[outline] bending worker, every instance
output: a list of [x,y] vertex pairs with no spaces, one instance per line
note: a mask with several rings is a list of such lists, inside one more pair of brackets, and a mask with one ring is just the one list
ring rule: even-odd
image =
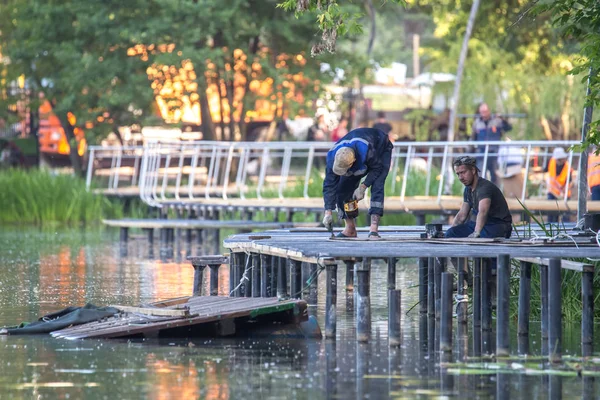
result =
[[[506,200],[498,187],[488,180],[479,176],[479,170],[475,158],[468,156],[460,156],[453,161],[454,170],[458,178],[465,187],[463,195],[463,203],[454,220],[452,227],[447,230],[444,237],[451,238],[469,237],[495,238],[500,237],[509,239],[512,229],[512,218]],[[468,217],[472,211],[472,220]]]
[[[379,237],[378,230],[380,219],[383,214],[384,202],[384,189],[385,181],[389,171],[393,146],[385,133],[378,129],[370,128],[359,128],[351,131],[336,143],[327,154],[326,176],[323,185],[323,192],[325,207],[325,213],[323,221],[324,226],[331,231],[333,224],[332,211],[337,207],[338,213],[345,221],[345,228],[337,237],[357,237],[355,218],[348,218],[344,210],[344,204],[354,199],[359,201],[364,198],[367,188],[371,186],[371,199],[369,212],[370,218],[370,230],[369,237]],[[360,181],[366,176],[364,183]]]

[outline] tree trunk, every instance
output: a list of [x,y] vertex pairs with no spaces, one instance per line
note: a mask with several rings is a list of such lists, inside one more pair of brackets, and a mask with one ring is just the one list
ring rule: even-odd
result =
[[199,97],[201,113],[201,123],[203,136],[203,140],[215,140],[214,126],[211,115],[205,88],[202,88],[199,92]]
[[571,112],[571,96],[573,85],[573,75],[569,75],[567,78],[567,84],[568,82],[567,91],[565,97],[564,105],[562,109],[561,117],[561,121],[563,128],[563,140],[569,140],[571,124],[571,117],[570,119]]
[[553,139],[552,131],[550,125],[548,121],[543,114],[541,117],[540,115],[540,123],[543,129],[543,131],[548,141],[552,141]]
[[453,143],[455,134],[455,127],[460,91],[461,82],[468,49],[468,43],[470,38],[480,2],[480,0],[474,0],[471,9],[469,19],[468,21],[459,59],[455,81],[454,89],[451,102],[451,108],[448,135],[448,141]]
[[69,122],[66,114],[60,118],[70,149],[69,156],[72,166],[75,175],[79,177],[83,177],[83,173],[82,162],[81,158],[78,153],[78,144],[74,132],[73,126]]

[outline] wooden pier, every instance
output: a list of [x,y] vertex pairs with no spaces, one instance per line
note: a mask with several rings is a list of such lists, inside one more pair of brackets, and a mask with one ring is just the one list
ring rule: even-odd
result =
[[[382,239],[367,239],[367,231],[359,231],[359,237],[346,239],[333,238],[323,229],[292,229],[233,235],[224,241],[224,246],[231,251],[230,259],[231,293],[237,297],[257,297],[259,293],[269,296],[300,298],[304,287],[309,288],[308,304],[316,304],[316,274],[311,273],[310,278],[303,282],[300,273],[302,263],[311,264],[311,271],[326,270],[326,319],[325,337],[336,338],[336,308],[337,266],[343,262],[346,266],[346,289],[354,291],[358,341],[369,341],[371,321],[370,306],[370,273],[373,260],[386,260],[388,271],[389,329],[389,342],[392,346],[401,344],[400,301],[401,292],[395,287],[396,263],[399,258],[418,258],[420,315],[430,318],[428,330],[433,333],[440,351],[452,351],[452,315],[454,290],[458,301],[457,316],[459,328],[468,322],[466,285],[468,265],[472,265],[472,297],[473,312],[470,317],[474,333],[473,355],[490,354],[494,351],[496,356],[508,356],[511,352],[509,345],[509,281],[512,268],[511,260],[518,261],[521,269],[519,304],[519,353],[529,352],[529,307],[531,288],[531,267],[537,264],[541,271],[541,284],[543,353],[552,361],[560,361],[562,337],[561,294],[561,269],[581,271],[583,313],[581,327],[582,356],[591,356],[593,348],[593,264],[563,260],[567,258],[600,258],[600,249],[595,236],[573,230],[566,232],[567,236],[548,238],[542,237],[540,227],[522,227],[509,239],[449,239],[428,237],[424,227],[411,227],[387,227],[381,230]],[[497,299],[496,314],[496,342],[494,347],[491,342],[492,322],[491,284],[496,286]],[[490,273],[494,263],[497,267],[495,284]],[[457,275],[448,272],[448,265],[453,265]]]

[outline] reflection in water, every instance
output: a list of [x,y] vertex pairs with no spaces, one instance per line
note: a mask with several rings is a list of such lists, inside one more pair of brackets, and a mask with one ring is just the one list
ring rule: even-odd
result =
[[[349,399],[430,396],[537,398],[541,396],[557,398],[566,393],[589,399],[597,398],[596,383],[593,377],[575,378],[502,374],[458,375],[443,363],[494,352],[495,337],[493,332],[484,332],[482,336],[469,336],[470,326],[455,326],[454,353],[441,359],[437,348],[439,328],[434,318],[418,315],[418,308],[403,318],[401,348],[389,348],[387,340],[387,292],[376,288],[387,287],[387,274],[383,264],[374,264],[371,280],[372,286],[371,308],[373,318],[370,344],[357,343],[352,292],[345,293],[345,267],[339,267],[338,300],[338,340],[206,340],[86,341],[72,342],[44,337],[0,337],[0,398],[73,398],[102,399],[106,398],[195,399],[281,398],[319,399],[332,398]],[[186,262],[148,260],[148,243],[135,237],[129,242],[127,256],[121,257],[116,233],[89,233],[77,231],[42,232],[30,230],[0,231],[0,325],[14,324],[63,307],[91,302],[98,304],[140,304],[167,298],[189,295],[192,289],[193,268]],[[402,289],[402,308],[407,311],[417,300],[417,271],[414,259],[398,264],[397,287]],[[319,298],[314,310],[320,325],[324,325],[325,279],[320,279],[317,291]],[[228,268],[219,269],[219,295],[226,295],[229,287]],[[531,349],[539,355],[540,342],[532,325]],[[564,345],[567,351],[578,353],[577,337]],[[208,293],[208,268],[206,268],[203,292]],[[158,240],[153,253],[160,254]]]

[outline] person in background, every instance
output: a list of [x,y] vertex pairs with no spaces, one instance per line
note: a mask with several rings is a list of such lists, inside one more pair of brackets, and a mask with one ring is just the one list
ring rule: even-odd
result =
[[333,129],[331,139],[334,142],[336,142],[345,136],[348,132],[347,125],[348,127],[348,118],[346,117],[341,117],[341,118],[337,127]]
[[[563,200],[566,192],[568,200],[571,196],[571,182],[567,188],[567,180],[571,181],[569,176],[571,169],[567,159],[567,154],[563,148],[558,147],[553,150],[552,156],[549,161],[546,172],[548,172],[547,185],[548,190],[547,197],[548,200]],[[548,217],[548,222],[558,222],[558,216],[551,214]]]
[[595,147],[589,149],[588,162],[588,186],[591,193],[591,200],[594,201],[600,200],[600,154],[597,155],[598,149]]
[[386,135],[391,136],[389,135],[392,130],[393,129],[391,125],[387,122],[385,113],[383,111],[379,111],[377,114],[377,121],[373,124],[372,128],[382,130],[380,131],[384,132]]
[[325,114],[318,114],[315,122],[309,129],[307,135],[307,141],[326,141],[329,136],[329,130],[327,125],[325,121]]
[[[512,126],[504,119],[499,115],[492,116],[489,107],[484,101],[478,107],[478,115],[473,123],[472,132],[472,140],[476,142],[495,141],[501,140],[503,133],[512,130]],[[497,180],[496,172],[497,166],[497,158],[496,154],[499,150],[499,146],[495,145],[488,147],[488,155],[486,165],[482,165],[485,158],[484,154],[486,149],[486,145],[477,145],[477,152],[481,154],[478,158],[479,169],[490,173],[490,181],[496,184]]]

